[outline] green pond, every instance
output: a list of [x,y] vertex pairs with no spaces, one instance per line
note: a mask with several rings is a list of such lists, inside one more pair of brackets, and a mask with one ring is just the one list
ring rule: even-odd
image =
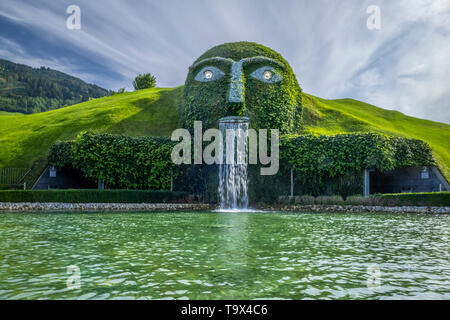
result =
[[[450,262],[449,245],[450,215],[390,214],[336,214],[260,212],[234,213],[201,212],[170,213],[30,213],[0,214],[0,299],[274,299],[390,299],[395,298],[450,299]],[[79,267],[79,289],[75,279]]]

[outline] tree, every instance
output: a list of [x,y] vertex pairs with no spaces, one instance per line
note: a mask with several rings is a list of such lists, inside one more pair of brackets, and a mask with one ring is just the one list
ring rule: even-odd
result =
[[111,90],[110,93],[110,95],[112,95],[124,93],[126,92],[126,88],[121,88],[116,91]]
[[139,74],[135,79],[133,82],[133,86],[135,90],[140,90],[144,89],[151,88],[155,87],[156,83],[156,79],[155,76],[154,76],[149,73],[145,74]]

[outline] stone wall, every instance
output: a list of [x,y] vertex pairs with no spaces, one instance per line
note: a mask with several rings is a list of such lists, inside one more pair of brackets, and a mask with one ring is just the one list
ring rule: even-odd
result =
[[436,207],[414,206],[375,206],[353,205],[275,205],[261,206],[257,208],[262,210],[279,211],[311,212],[376,212],[399,213],[418,213],[441,214],[450,214],[450,207]]
[[1,203],[0,201],[0,212],[64,212],[75,211],[94,212],[103,211],[107,212],[112,211],[183,211],[210,210],[216,208],[210,204],[196,203],[185,203],[187,204],[179,203],[7,203],[9,202]]

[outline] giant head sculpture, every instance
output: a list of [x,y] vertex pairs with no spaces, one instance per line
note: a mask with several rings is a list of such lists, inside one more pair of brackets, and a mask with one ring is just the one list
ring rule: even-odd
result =
[[220,118],[228,116],[245,116],[250,118],[250,124],[252,128],[279,129],[281,133],[290,133],[294,132],[301,114],[301,89],[291,68],[287,62],[280,54],[269,48],[255,43],[245,42],[236,42],[234,43],[226,43],[212,48],[199,57],[190,67],[185,84],[182,111],[182,124],[184,128],[193,128],[193,121],[203,121],[203,128],[216,127]]

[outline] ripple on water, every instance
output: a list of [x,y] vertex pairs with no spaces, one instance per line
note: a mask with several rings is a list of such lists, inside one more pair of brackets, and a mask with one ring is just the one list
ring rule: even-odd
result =
[[[450,224],[450,216],[377,214],[289,214],[254,212],[243,213],[179,213],[49,214],[0,214],[0,298],[7,299],[331,299],[388,299],[395,298],[450,299],[450,262],[448,236]],[[67,288],[68,266],[79,266],[81,289]],[[368,287],[368,280],[373,281],[373,270],[379,270],[379,277],[375,287]]]

